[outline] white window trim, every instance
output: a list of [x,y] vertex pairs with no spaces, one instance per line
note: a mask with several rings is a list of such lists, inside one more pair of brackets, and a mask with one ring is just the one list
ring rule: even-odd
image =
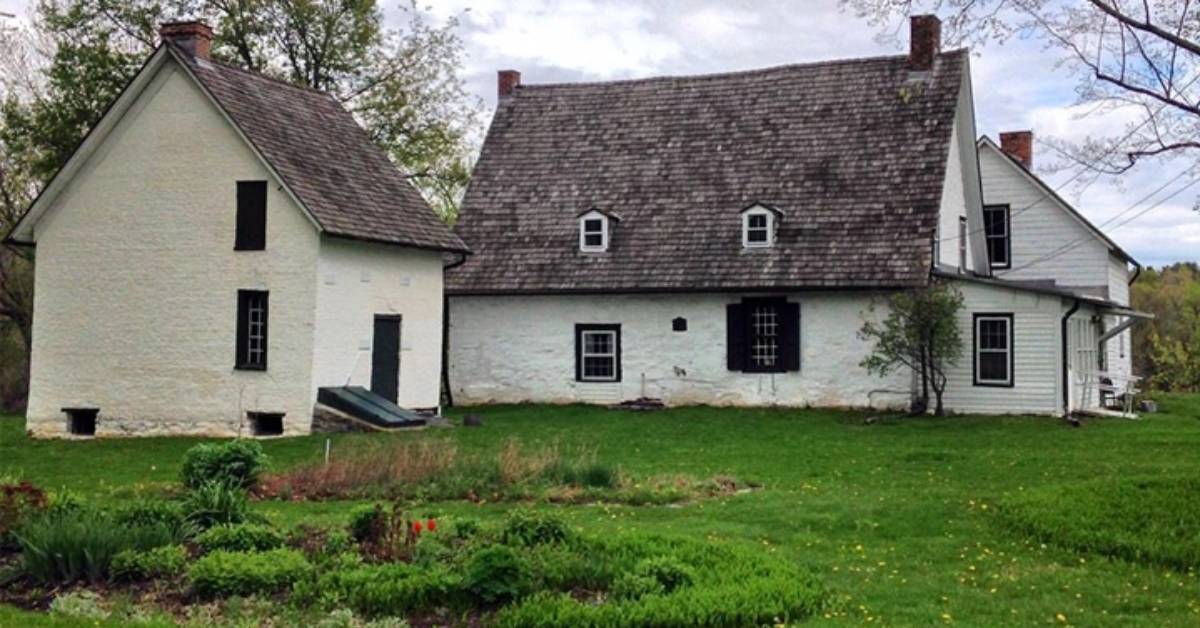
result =
[[[976,385],[999,386],[1013,386],[1014,357],[1012,353],[1013,349],[1013,319],[1008,316],[991,316],[982,315],[975,317],[974,344],[975,374],[974,378]],[[981,329],[984,321],[990,322],[995,321],[1003,322],[1006,330],[1005,338],[1006,342],[1005,349],[985,349],[981,347],[982,334]],[[981,359],[983,353],[1004,355],[1006,359],[1006,371],[1007,377],[1003,379],[987,379],[982,376]]]
[[[579,222],[579,247],[582,252],[603,252],[607,251],[609,240],[610,222],[608,217],[601,213],[593,211],[587,213],[580,217]],[[602,242],[600,246],[589,246],[586,242],[586,227],[587,221],[598,220],[601,222],[601,231],[600,233]]]
[[[755,207],[742,212],[742,243],[744,248],[768,248],[773,246],[775,242],[775,217],[774,212],[762,207]],[[766,216],[767,241],[763,242],[751,242],[749,237],[750,229],[750,216]]]
[[968,222],[965,216],[960,216],[958,222],[958,245],[957,249],[958,255],[958,269],[960,273],[965,273],[968,268],[968,245],[967,238],[969,231]]
[[[582,381],[593,382],[617,382],[618,367],[617,362],[617,332],[610,330],[586,330],[581,332],[581,354],[580,377]],[[612,375],[607,377],[588,376],[586,370],[586,362],[588,358],[609,358],[612,362]],[[608,336],[610,351],[601,353],[589,352],[587,340],[593,336]]]

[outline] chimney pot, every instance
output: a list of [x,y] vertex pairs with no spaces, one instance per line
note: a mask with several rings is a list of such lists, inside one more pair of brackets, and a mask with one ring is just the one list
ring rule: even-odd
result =
[[194,57],[206,59],[210,58],[213,35],[213,30],[207,23],[197,20],[164,23],[160,25],[159,34],[163,42],[171,42],[183,49]]
[[520,72],[515,70],[500,70],[498,73],[498,98],[504,99],[512,95],[515,90],[520,84]]
[[1015,159],[1028,169],[1032,169],[1033,145],[1033,132],[1028,130],[1009,132],[1003,132],[999,134],[1001,148],[1003,152]]
[[910,52],[908,60],[908,68],[913,71],[929,71],[933,68],[934,62],[941,49],[941,20],[935,15],[915,15],[910,18]]

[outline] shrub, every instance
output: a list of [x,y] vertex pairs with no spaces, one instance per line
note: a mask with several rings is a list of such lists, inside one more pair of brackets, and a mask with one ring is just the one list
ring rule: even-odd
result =
[[668,593],[678,588],[692,584],[694,577],[694,571],[688,566],[671,556],[660,556],[644,559],[635,566],[633,573],[636,575],[650,578],[654,580]]
[[248,489],[255,485],[264,466],[266,459],[260,444],[255,440],[237,439],[221,443],[206,443],[194,446],[185,453],[181,472],[183,484],[190,489],[196,489],[211,483],[219,483],[243,489]]
[[36,513],[46,509],[49,502],[46,492],[28,481],[6,481],[0,483],[0,548],[7,544],[10,534]]
[[369,616],[405,615],[437,607],[462,606],[461,578],[442,567],[419,568],[406,563],[390,563],[379,565],[367,565],[326,572],[314,581],[297,584],[294,596],[299,599],[309,599],[326,609],[347,607]]
[[266,551],[284,546],[284,535],[267,525],[250,523],[241,524],[221,524],[210,528],[196,537],[196,544],[206,553],[221,550],[246,552],[253,551]]
[[649,576],[627,573],[619,577],[613,582],[609,592],[611,597],[618,600],[635,600],[647,595],[666,593],[663,585],[656,579]]
[[471,556],[466,566],[464,581],[464,588],[485,603],[492,604],[505,602],[517,599],[529,593],[532,588],[532,573],[529,562],[508,546],[498,545],[480,550]]
[[212,526],[224,524],[236,524],[259,521],[262,519],[251,513],[246,493],[242,490],[219,482],[211,482],[190,491],[183,500],[182,509],[186,521],[199,530],[206,530]]
[[125,550],[145,550],[171,544],[177,541],[175,532],[160,524],[133,526],[117,526],[111,517],[93,508],[86,508],[75,513],[49,512],[31,520],[15,534],[22,551],[22,566],[25,574],[43,584],[64,584],[83,579],[95,582],[101,580],[107,575],[114,556]]
[[173,578],[182,574],[186,566],[188,558],[187,550],[181,545],[168,545],[143,551],[135,550],[125,550],[114,556],[110,568],[111,576],[118,579],[138,580],[143,579]]
[[505,523],[501,533],[501,538],[504,543],[512,545],[523,545],[528,546],[566,541],[571,536],[564,520],[556,514],[547,513],[524,509],[519,509],[511,512]]
[[289,587],[309,574],[311,567],[301,552],[290,549],[276,549],[266,552],[233,552],[218,550],[199,559],[188,569],[188,578],[195,593],[205,598],[274,593]]
[[350,513],[349,529],[352,536],[355,540],[361,543],[372,539],[379,534],[385,515],[383,506],[379,504],[366,504],[354,507]]
[[300,550],[311,560],[324,561],[335,558],[340,555],[354,550],[354,541],[349,533],[339,528],[332,528],[306,524],[302,524],[289,533],[286,542],[287,546]]
[[177,537],[181,541],[195,535],[197,529],[187,521],[182,507],[180,503],[172,501],[152,499],[142,499],[120,508],[113,513],[114,522],[120,526],[133,527],[151,525],[161,525],[176,532]]

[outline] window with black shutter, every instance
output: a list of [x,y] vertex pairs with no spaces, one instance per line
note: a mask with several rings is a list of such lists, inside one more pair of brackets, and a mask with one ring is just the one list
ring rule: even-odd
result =
[[268,291],[239,290],[237,310],[236,368],[244,370],[266,370],[268,351]]
[[237,205],[235,250],[241,251],[264,250],[266,242],[266,207],[267,185],[265,181],[239,181],[237,185]]
[[621,382],[621,344],[619,324],[576,324],[575,329],[575,354],[576,380],[582,382]]
[[727,365],[729,370],[747,372],[783,372],[800,370],[800,306],[796,303],[790,303],[782,298],[748,298],[739,303],[727,305]]

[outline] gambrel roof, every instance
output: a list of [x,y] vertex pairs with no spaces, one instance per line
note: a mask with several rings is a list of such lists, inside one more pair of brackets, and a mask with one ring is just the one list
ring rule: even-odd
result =
[[438,250],[468,252],[467,247],[442,221],[411,184],[340,103],[327,93],[294,85],[211,60],[194,57],[173,43],[163,44],[97,126],[12,231],[11,239],[33,242],[32,226],[63,183],[58,179],[69,179],[124,111],[136,97],[149,78],[169,58],[179,63],[204,91],[322,232],[335,236]]
[[[965,50],[939,54],[931,72],[911,73],[907,55],[784,66],[738,73],[577,84],[522,85],[500,101],[461,209],[457,231],[476,253],[447,276],[447,289],[455,293],[657,291],[909,286],[927,283],[957,104],[968,70]],[[575,216],[590,207],[622,215],[605,255],[579,253]],[[768,204],[780,212],[776,246],[751,250],[742,248],[739,211],[753,203]]]

